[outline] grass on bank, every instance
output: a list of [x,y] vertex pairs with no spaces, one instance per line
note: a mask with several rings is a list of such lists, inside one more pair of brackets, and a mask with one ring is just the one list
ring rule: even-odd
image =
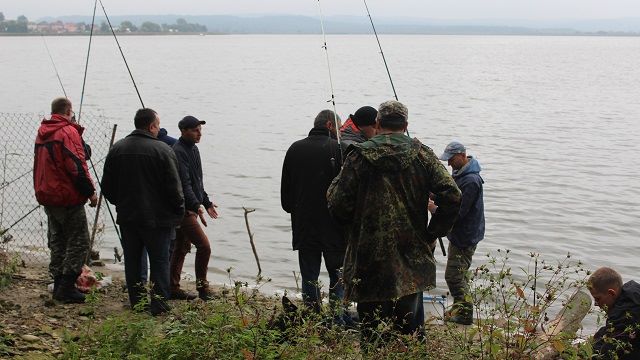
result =
[[[318,316],[284,314],[276,298],[266,298],[254,290],[250,290],[247,283],[236,282],[217,299],[206,303],[198,301],[178,303],[168,316],[154,318],[142,312],[125,311],[110,318],[96,327],[87,321],[87,329],[79,329],[79,335],[68,335],[63,342],[63,359],[352,359],[370,358],[381,359],[529,359],[538,355],[541,349],[549,347],[558,352],[562,359],[585,359],[591,356],[590,344],[571,345],[577,336],[564,334],[543,340],[536,331],[546,328],[552,319],[551,313],[559,308],[577,289],[582,288],[589,273],[580,262],[573,261],[570,256],[551,265],[539,259],[538,254],[531,254],[531,262],[527,268],[513,269],[508,267],[510,251],[502,251],[496,256],[488,255],[486,263],[471,271],[472,289],[471,298],[477,310],[475,324],[468,327],[452,325],[427,325],[425,338],[394,334],[391,326],[383,324],[377,329],[381,341],[374,344],[360,344],[359,331],[331,325],[331,313]],[[90,297],[90,306],[101,306],[99,296]]]

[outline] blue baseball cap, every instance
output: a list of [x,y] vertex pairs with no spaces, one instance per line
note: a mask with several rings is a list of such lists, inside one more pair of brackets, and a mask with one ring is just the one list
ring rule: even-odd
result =
[[451,141],[446,147],[443,154],[438,158],[443,161],[447,161],[453,156],[456,154],[462,153],[466,153],[466,149],[464,145],[459,142],[455,141]]

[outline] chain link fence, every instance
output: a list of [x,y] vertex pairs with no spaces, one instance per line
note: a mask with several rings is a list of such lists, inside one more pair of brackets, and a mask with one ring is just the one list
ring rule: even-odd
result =
[[[36,201],[33,186],[33,167],[35,139],[43,114],[27,113],[0,113],[0,203],[0,250],[17,254],[25,261],[43,261],[48,259],[49,253],[47,242],[47,218],[43,208]],[[82,113],[81,125],[86,128],[82,137],[92,150],[91,160],[88,164],[91,175],[97,189],[102,173],[103,163],[108,151],[113,129],[101,112],[90,113]],[[94,248],[99,248],[104,232],[105,226],[113,226],[106,203],[102,200],[100,208],[86,207],[90,234],[94,234]]]

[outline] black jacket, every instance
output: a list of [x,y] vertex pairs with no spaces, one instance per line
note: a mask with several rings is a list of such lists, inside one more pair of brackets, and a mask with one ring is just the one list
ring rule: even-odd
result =
[[172,146],[178,160],[179,168],[179,173],[182,184],[182,188],[185,199],[185,209],[197,212],[201,204],[207,209],[213,205],[204,189],[203,182],[203,175],[200,155],[197,146],[192,142],[181,137],[178,141]]
[[158,140],[148,132],[140,130],[134,130],[130,135],[115,143],[108,153],[105,163],[101,185],[103,194],[110,202],[116,206],[118,224],[137,225],[147,227],[172,227],[178,225],[184,216],[184,198],[178,173],[176,156],[168,145]]
[[341,162],[340,152],[337,141],[330,138],[328,129],[314,128],[310,132],[308,137],[292,144],[288,150],[285,157],[282,171],[281,190],[281,204],[283,209],[291,215],[294,250],[302,249],[327,251],[332,250],[344,250],[346,246],[340,229],[338,225],[329,214],[327,206],[326,192],[333,179],[339,173]]
[[614,353],[621,359],[640,359],[640,284],[634,281],[629,281],[623,285],[621,293],[612,307],[608,312],[605,326],[599,329],[594,336],[594,343],[593,347],[594,353],[598,359],[611,359],[615,358]]

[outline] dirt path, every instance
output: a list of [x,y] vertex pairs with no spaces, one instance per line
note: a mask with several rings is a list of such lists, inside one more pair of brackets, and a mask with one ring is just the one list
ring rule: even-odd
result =
[[128,297],[124,289],[123,272],[102,267],[94,267],[93,270],[113,277],[113,284],[101,290],[95,304],[62,304],[53,301],[47,287],[51,281],[45,264],[28,264],[19,267],[10,286],[0,291],[0,357],[21,355],[31,359],[52,358],[59,354],[62,340],[66,336],[76,337],[104,321],[108,316],[128,310]]

